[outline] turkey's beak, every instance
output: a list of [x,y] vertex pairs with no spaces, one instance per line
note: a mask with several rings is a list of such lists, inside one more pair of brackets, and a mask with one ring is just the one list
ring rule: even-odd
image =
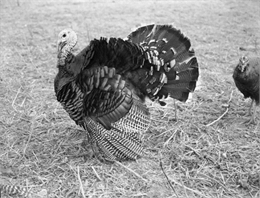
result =
[[241,66],[240,64],[240,68],[241,72],[245,72],[244,71],[246,67],[246,64],[242,64]]
[[61,41],[58,41],[57,43],[57,47],[58,55],[60,53],[62,49],[65,45],[65,43]]
[[60,66],[65,64],[65,63],[64,60],[65,62],[64,58],[62,58],[63,51],[62,51],[65,45],[65,42],[59,41],[57,43],[57,51],[58,51],[57,55],[58,61],[58,65],[60,65]]
[[239,63],[239,68],[241,72],[244,72],[245,68],[246,69],[248,62],[249,62],[247,57],[245,56],[244,56],[240,58]]
[[241,64],[243,63],[239,63],[239,67],[238,67],[241,72],[243,73],[245,71],[247,64],[248,63]]

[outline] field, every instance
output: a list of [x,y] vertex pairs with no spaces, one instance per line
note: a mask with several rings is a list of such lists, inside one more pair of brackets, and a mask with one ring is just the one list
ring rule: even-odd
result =
[[[131,1],[121,0],[87,0],[65,1],[0,0],[0,153],[0,184],[11,184],[23,187],[29,191],[28,197],[37,198],[99,198],[131,197],[140,198],[194,198],[255,198],[260,197],[260,131],[259,106],[257,110],[257,124],[245,124],[250,100],[245,100],[234,84],[232,77],[233,70],[241,55],[246,54],[250,56],[260,55],[260,0],[182,0],[157,0],[152,1],[138,0]],[[63,29],[69,27],[75,30],[78,34],[77,52],[87,45],[91,39],[102,37],[126,37],[134,27],[149,23],[172,24],[190,38],[198,59],[200,70],[200,79],[192,98],[186,103],[176,102],[178,120],[175,119],[175,106],[173,102],[163,109],[156,104],[149,105],[152,116],[152,125],[144,137],[145,156],[136,162],[128,163],[103,164],[91,156],[90,150],[83,149],[81,145],[86,133],[74,123],[56,100],[53,87],[54,78],[57,72],[56,64],[57,60],[57,35]]]

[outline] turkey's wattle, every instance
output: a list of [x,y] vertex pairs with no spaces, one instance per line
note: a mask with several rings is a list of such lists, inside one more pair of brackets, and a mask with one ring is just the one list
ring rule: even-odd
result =
[[[145,97],[149,97],[152,101],[158,101],[161,105],[165,104],[163,99],[169,96],[182,101],[186,101],[190,92],[194,91],[199,74],[198,64],[193,50],[190,49],[190,40],[179,31],[171,26],[163,25],[149,25],[139,28],[133,32],[124,40],[117,38],[106,39],[104,38],[92,40],[89,45],[76,56],[71,53],[72,48],[66,45],[75,46],[69,42],[72,40],[69,35],[74,35],[74,32],[65,30],[59,36],[59,51],[58,62],[58,67],[59,71],[55,79],[55,90],[57,99],[75,122],[86,129],[94,152],[98,159],[104,162],[108,162],[130,160],[134,160],[142,156],[143,152],[142,142],[140,138],[141,134],[148,130],[150,123],[150,117],[148,109],[145,104]],[[63,38],[65,31],[67,39]]]

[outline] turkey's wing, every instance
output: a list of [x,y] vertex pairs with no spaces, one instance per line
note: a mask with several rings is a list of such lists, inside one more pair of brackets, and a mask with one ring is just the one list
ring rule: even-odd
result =
[[97,121],[101,124],[107,129],[111,129],[111,124],[117,121],[126,115],[129,111],[132,106],[133,102],[132,92],[126,86],[126,82],[122,79],[121,75],[116,74],[115,69],[104,66],[99,66],[84,71],[84,77],[82,78],[80,83],[82,87],[84,94],[84,104],[83,108],[84,116],[88,116]]

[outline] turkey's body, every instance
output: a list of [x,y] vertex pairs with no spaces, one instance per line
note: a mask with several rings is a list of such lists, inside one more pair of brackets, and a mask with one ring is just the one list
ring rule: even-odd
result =
[[149,112],[145,104],[145,96],[164,105],[163,99],[169,96],[177,99],[181,101],[186,101],[190,92],[195,89],[197,79],[199,74],[197,60],[193,51],[190,50],[190,41],[177,30],[170,26],[149,25],[138,29],[129,35],[127,40],[112,38],[108,40],[103,38],[99,40],[92,40],[88,46],[75,56],[70,52],[76,43],[74,33],[70,30],[65,30],[60,33],[60,39],[58,57],[58,65],[59,71],[55,79],[55,90],[57,99],[75,122],[86,129],[94,152],[99,159],[105,162],[119,160],[135,160],[143,154],[143,148],[141,142],[140,135],[149,129],[150,121],[150,117]]
[[[252,100],[252,102],[249,109],[249,114],[251,114],[251,108],[253,107],[253,112],[250,122],[256,123],[255,122],[256,105],[259,105],[259,94],[260,96],[259,90],[259,86],[260,80],[259,82],[260,74],[260,57],[252,57],[248,59],[247,57],[241,57],[239,63],[236,67],[233,74],[234,81],[236,85],[239,90],[244,96],[246,98],[250,97]],[[255,104],[254,108],[253,106],[254,104],[255,102]]]

